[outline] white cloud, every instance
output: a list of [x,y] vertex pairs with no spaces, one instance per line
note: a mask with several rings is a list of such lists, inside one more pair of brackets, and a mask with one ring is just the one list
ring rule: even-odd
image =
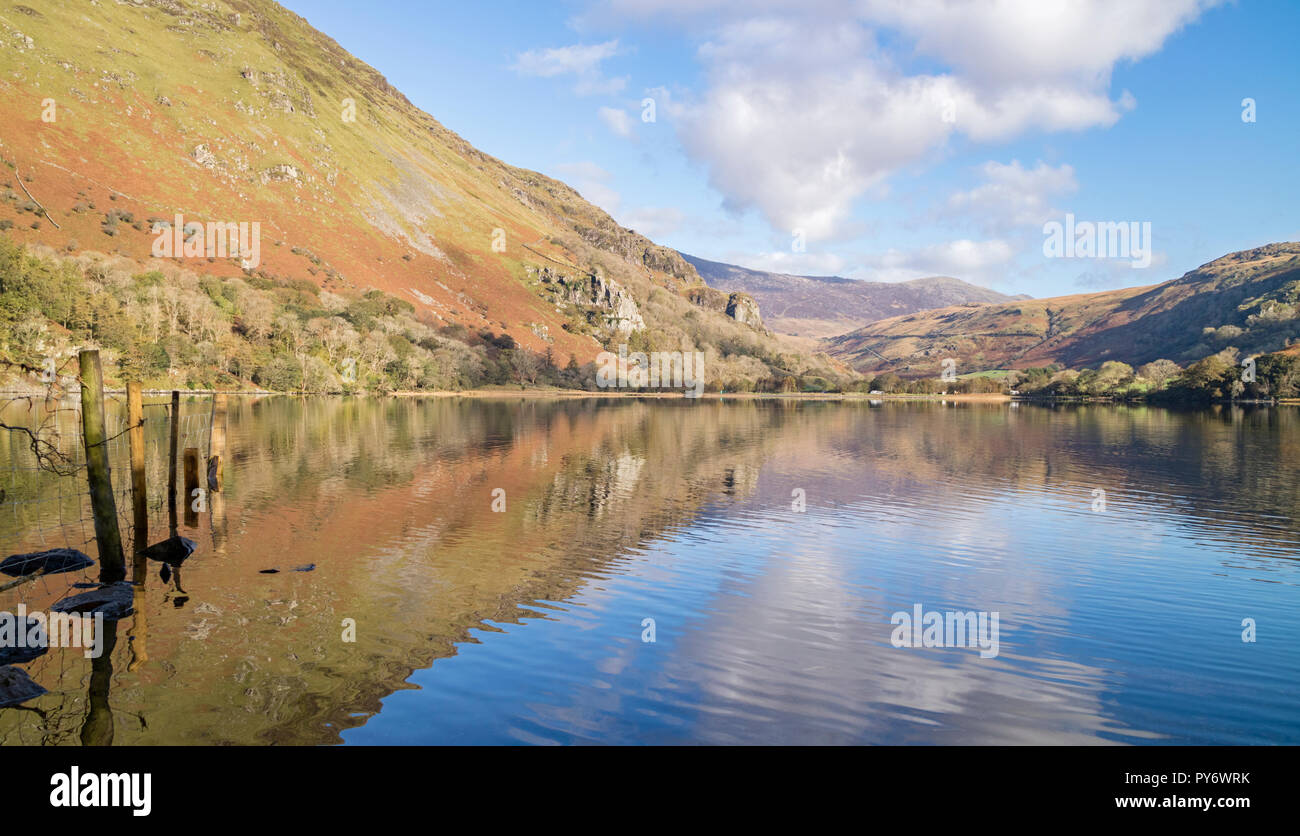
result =
[[984,3],[955,2],[951,0],[868,0],[860,5],[866,20],[893,27],[914,38],[916,52],[940,60],[983,90],[1013,88],[1050,82],[1047,86],[1099,89],[1107,84],[1112,67],[1120,60],[1137,60],[1159,50],[1167,36],[1194,20],[1219,0],[1002,0]]
[[618,93],[626,86],[626,77],[605,78],[600,68],[603,61],[620,53],[619,41],[615,39],[599,44],[570,46],[529,50],[519,54],[512,68],[520,74],[548,78],[569,75],[576,77],[575,92],[581,95]]
[[[680,107],[679,131],[686,152],[706,166],[710,180],[731,210],[756,209],[779,232],[803,229],[811,241],[837,236],[855,203],[901,168],[927,161],[958,134],[978,142],[1006,141],[1030,130],[1071,131],[1111,126],[1137,103],[1125,90],[1112,98],[1109,79],[1116,64],[1150,55],[1173,33],[1195,19],[1216,0],[1001,0],[981,4],[940,0],[863,0],[853,3],[765,0],[740,5],[701,0],[608,0],[589,9],[589,17],[651,18],[692,28],[714,27],[698,53],[706,69],[707,87]],[[917,57],[927,60],[928,72],[907,72],[905,66]]]
[[1016,250],[1011,244],[998,238],[980,241],[961,239],[908,250],[893,249],[864,259],[861,266],[852,270],[851,277],[882,281],[898,281],[929,276],[942,275],[987,285],[1004,278],[1006,270],[1016,256]]
[[599,117],[614,134],[625,139],[636,140],[636,135],[632,119],[626,111],[620,108],[600,107],[598,111]]
[[654,241],[662,243],[659,239],[672,233],[681,227],[685,215],[678,209],[671,207],[640,207],[620,215],[619,220],[620,224],[639,233]]
[[574,188],[587,201],[594,204],[613,216],[621,207],[621,195],[609,184],[612,177],[608,171],[590,160],[580,162],[559,164],[555,166],[556,176]]
[[641,104],[644,112],[644,98],[652,99],[654,103],[656,121],[660,120],[666,116],[672,118],[680,114],[681,110],[672,92],[663,85],[651,88],[647,88]]
[[726,263],[735,264],[749,269],[791,275],[804,275],[817,276],[840,275],[846,264],[845,259],[838,254],[823,252],[777,251],[758,253],[731,253],[722,260]]
[[1073,168],[1064,164],[1054,168],[1040,161],[1033,169],[1025,169],[1016,159],[1007,165],[991,160],[980,168],[986,181],[972,190],[951,194],[946,206],[947,214],[969,218],[990,234],[1006,234],[1016,227],[1039,226],[1049,219],[1062,214],[1049,203],[1054,195],[1072,193],[1077,189]]
[[519,54],[514,68],[523,74],[544,77],[551,77],[564,74],[580,75],[599,71],[600,62],[618,53],[618,41],[615,39],[601,44],[589,45],[575,45],[566,47],[532,50]]

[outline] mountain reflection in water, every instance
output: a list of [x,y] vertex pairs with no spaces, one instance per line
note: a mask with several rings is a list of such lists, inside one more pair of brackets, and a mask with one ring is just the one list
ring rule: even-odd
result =
[[[1300,743],[1300,628],[1293,615],[1300,601],[1300,413],[1286,409],[1185,411],[1108,406],[691,400],[369,399],[231,399],[224,496],[176,532],[198,543],[179,580],[147,564],[135,615],[117,623],[111,656],[95,661],[56,648],[25,668],[50,694],[0,712],[0,743],[144,744],[513,743]],[[890,615],[913,609],[1000,612],[1000,654],[986,660],[974,649],[892,647]],[[68,544],[95,554],[82,525],[0,511],[0,555]],[[62,579],[0,594],[0,610],[42,610],[68,591]],[[151,540],[166,538],[165,461],[150,460]],[[1258,642],[1241,641],[1245,618],[1258,623]],[[114,459],[114,481],[129,489],[129,472]],[[12,438],[0,452],[0,469],[16,454]],[[1105,512],[1093,511],[1096,488],[1105,490]],[[355,620],[355,642],[344,641],[346,619]],[[801,488],[807,511],[792,508]]]

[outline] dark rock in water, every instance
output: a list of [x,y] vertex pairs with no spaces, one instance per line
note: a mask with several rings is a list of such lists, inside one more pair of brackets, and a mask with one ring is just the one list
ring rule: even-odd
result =
[[184,562],[196,549],[195,541],[179,536],[174,536],[152,545],[143,550],[142,554],[149,559],[163,562],[173,566],[177,566]]
[[106,620],[117,620],[133,613],[134,586],[130,582],[122,581],[102,586],[98,589],[69,597],[57,602],[50,607],[51,612],[93,614],[101,612]]
[[14,706],[45,694],[47,690],[33,681],[22,669],[11,666],[0,667],[0,708]]
[[[310,572],[315,570],[316,564],[312,563],[295,567],[289,571],[300,572]],[[276,568],[259,570],[259,573],[264,574],[273,574],[280,573],[280,569]]]
[[85,554],[75,549],[60,548],[41,552],[12,555],[0,562],[0,572],[15,577],[31,574],[44,569],[47,574],[53,574],[78,571],[94,565],[94,561]]
[[[25,624],[20,622],[18,616],[9,612],[1,612],[0,617],[0,666],[27,663],[45,654],[48,650],[48,638],[42,625],[37,619],[24,617]],[[38,632],[33,636],[33,628]]]
[[0,647],[0,666],[8,665],[23,664],[33,661],[48,652],[48,646],[41,645],[34,647]]

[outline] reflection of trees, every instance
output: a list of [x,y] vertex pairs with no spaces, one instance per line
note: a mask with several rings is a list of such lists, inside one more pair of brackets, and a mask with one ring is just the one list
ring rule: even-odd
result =
[[[962,490],[1051,491],[1104,489],[1116,501],[1126,496],[1155,495],[1152,501],[1176,503],[1187,518],[1228,543],[1269,548],[1280,527],[1295,538],[1300,494],[1300,413],[1288,408],[1247,410],[1227,407],[1181,412],[1156,408],[1094,405],[1048,407],[925,403],[872,408],[857,404],[828,412],[818,429],[820,455],[829,462],[858,461],[870,468],[872,477],[905,492],[915,486],[951,491],[960,503]],[[952,420],[954,410],[961,412],[961,420]]]
[[[900,502],[922,491],[945,493],[957,505],[971,492],[1087,492],[1100,485],[1119,503],[1126,494],[1160,493],[1148,502],[1180,502],[1211,535],[1264,548],[1270,530],[1242,535],[1242,522],[1272,516],[1273,533],[1296,539],[1297,414],[1285,410],[1193,412],[1091,405],[1065,408],[983,405],[598,400],[307,399],[231,400],[223,527],[200,519],[198,559],[185,567],[193,601],[182,612],[139,593],[148,619],[148,662],[144,662],[144,615],[130,626],[140,635],[118,645],[99,668],[77,656],[33,675],[44,684],[90,682],[90,709],[49,712],[45,740],[114,734],[115,742],[330,743],[433,659],[450,656],[478,630],[546,615],[534,601],[563,601],[583,589],[592,574],[617,572],[627,556],[693,523],[704,509],[742,500],[786,510],[792,486],[807,488],[810,506],[887,495]],[[35,715],[0,711],[0,741],[27,740],[17,731]],[[97,683],[112,682],[116,729],[101,723]],[[261,568],[319,562],[316,573],[262,576]],[[355,646],[339,642],[339,622],[349,616],[360,622]],[[508,513],[492,513],[491,490],[506,490]],[[165,474],[150,472],[150,486],[165,486]]]

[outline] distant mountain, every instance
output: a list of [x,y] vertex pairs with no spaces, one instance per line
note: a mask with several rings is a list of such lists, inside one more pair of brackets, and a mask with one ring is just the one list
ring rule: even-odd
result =
[[998,368],[1024,368],[1059,363],[1072,368],[1093,367],[1112,359],[1135,365],[1162,358],[1185,364],[1231,346],[1246,355],[1277,351],[1300,338],[1300,242],[1273,244],[1221,257],[1174,280],[1146,287],[980,306],[956,306],[882,320],[825,341],[828,352],[864,372],[894,371],[908,377],[932,376],[941,371],[943,358],[956,359],[959,373]]
[[806,337],[828,337],[844,333],[879,320],[923,310],[970,303],[990,304],[1030,298],[1026,296],[1013,297],[950,277],[929,277],[894,283],[863,281],[838,277],[801,276],[759,271],[703,259],[681,253],[682,257],[693,266],[709,286],[726,291],[748,293],[758,302],[767,326],[777,332]]

